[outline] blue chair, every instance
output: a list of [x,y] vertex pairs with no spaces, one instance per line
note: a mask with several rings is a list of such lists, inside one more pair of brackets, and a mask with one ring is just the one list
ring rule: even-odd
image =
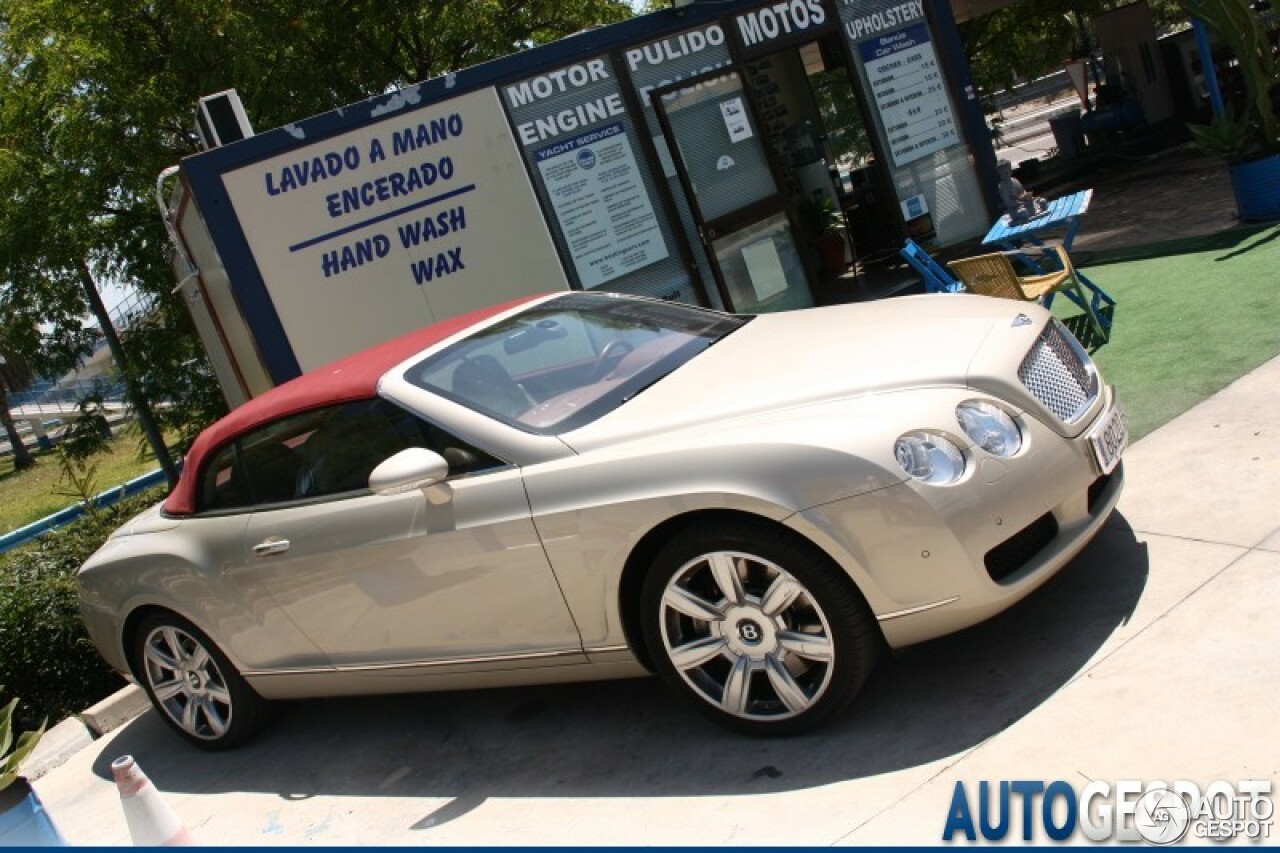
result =
[[955,278],[920,246],[908,238],[899,253],[904,260],[915,269],[922,279],[927,293],[958,293],[966,291],[963,283]]

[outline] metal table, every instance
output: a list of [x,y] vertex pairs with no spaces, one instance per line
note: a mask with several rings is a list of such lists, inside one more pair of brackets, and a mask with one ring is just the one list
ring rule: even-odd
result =
[[[1093,193],[1093,189],[1087,189],[1052,200],[1043,214],[1016,222],[1007,214],[1002,215],[983,238],[982,245],[993,245],[1013,253],[1027,245],[1044,246],[1043,238],[1049,233],[1063,229],[1062,244],[1064,249],[1070,252],[1082,215],[1087,212]],[[1115,300],[1077,269],[1076,274],[1082,286],[1090,293],[1093,310],[1105,327],[1110,327],[1110,312],[1101,312],[1103,305],[1114,306]],[[1018,259],[1037,272],[1046,272],[1033,258],[1019,252]],[[1082,308],[1086,308],[1077,294],[1066,290],[1065,295]],[[1046,300],[1046,306],[1052,303],[1051,294]]]

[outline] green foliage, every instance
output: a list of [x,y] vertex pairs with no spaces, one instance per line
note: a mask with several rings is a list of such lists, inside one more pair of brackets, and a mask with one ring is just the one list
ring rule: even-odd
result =
[[874,153],[847,71],[841,66],[811,76],[814,96],[828,134],[827,141],[835,155],[836,161],[845,164],[852,163],[860,165],[866,162]]
[[[1079,49],[1077,25],[1059,0],[1023,0],[1004,8],[962,23],[960,29],[974,80],[981,92],[991,92],[1012,87],[1015,83],[1030,80],[1059,69]],[[1088,11],[1098,12],[1102,4],[1097,1],[1083,4]]]
[[59,440],[59,450],[71,462],[84,466],[94,457],[108,452],[110,448],[109,433],[107,429],[102,397],[100,393],[94,393],[86,396],[78,402],[78,416],[70,424]]
[[13,737],[13,719],[19,700],[14,697],[0,712],[0,790],[4,790],[17,778],[20,765],[35,748],[44,732],[44,722],[35,731],[25,731],[17,738],[16,746]]
[[1232,108],[1228,106],[1222,115],[1215,117],[1211,123],[1206,125],[1198,125],[1192,124],[1187,126],[1195,145],[1206,153],[1223,158],[1229,163],[1243,162],[1259,150],[1254,133],[1247,121],[1237,119]]
[[41,717],[58,719],[83,710],[122,686],[121,677],[107,666],[90,642],[80,617],[75,572],[116,527],[159,498],[161,492],[153,490],[100,511],[96,518],[85,518],[0,559],[0,681],[26,699],[29,716],[19,711],[19,726],[30,729],[32,721]]
[[[1127,4],[1133,0],[1075,0],[1067,4],[1058,0],[1021,0],[994,12],[963,22],[960,27],[975,84],[982,93],[992,93],[1061,69],[1065,60],[1084,56],[1086,45],[1093,47],[1094,38],[1088,27],[1093,16]],[[1165,32],[1184,22],[1187,14],[1179,7],[1180,0],[1149,0],[1157,31]]]
[[154,203],[154,181],[161,169],[198,150],[192,113],[198,96],[236,87],[256,127],[273,127],[632,15],[625,0],[394,0],[316,3],[305,0],[94,0],[0,0],[0,342],[48,373],[83,344],[87,291],[102,280],[120,281],[155,297],[156,307],[143,324],[123,335],[132,374],[150,397],[173,403],[157,412],[161,425],[189,437],[224,410],[187,310],[172,290],[166,235]]
[[[1230,48],[1239,64],[1246,88],[1246,106],[1239,122],[1221,117],[1207,130],[1191,128],[1198,143],[1235,142],[1234,136],[1243,134],[1244,140],[1227,157],[1231,163],[1271,154],[1280,154],[1280,118],[1276,113],[1272,91],[1280,82],[1280,71],[1267,33],[1249,0],[1180,0],[1180,4],[1186,13],[1202,20],[1221,42]],[[1239,126],[1228,128],[1225,121],[1230,121]]]
[[843,217],[831,198],[825,195],[817,195],[802,202],[799,212],[799,221],[805,233],[815,240],[828,234],[840,232],[844,226]]
[[95,521],[98,519],[100,510],[93,499],[98,492],[97,479],[98,466],[86,458],[78,459],[64,446],[59,446],[57,452],[62,474],[56,494],[73,499],[83,504],[87,516]]
[[98,492],[98,464],[92,460],[110,452],[109,432],[100,394],[87,395],[78,404],[79,417],[75,418],[60,440],[56,450],[62,473],[55,494],[71,498],[84,506],[85,512],[94,522],[98,520],[100,511],[94,499]]

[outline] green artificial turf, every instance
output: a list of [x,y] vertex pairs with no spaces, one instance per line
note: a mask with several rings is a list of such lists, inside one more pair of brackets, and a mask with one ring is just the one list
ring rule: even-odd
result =
[[[1128,253],[1098,253],[1082,269],[1089,278],[1116,300],[1110,338],[1092,352],[1107,381],[1115,385],[1128,415],[1133,441],[1148,433],[1280,353],[1280,225],[1261,228],[1236,229],[1213,236],[1147,246]],[[1064,317],[1080,313],[1078,308],[1061,296],[1054,303],[1054,312]],[[1075,332],[1081,325],[1076,321],[1068,323]]]

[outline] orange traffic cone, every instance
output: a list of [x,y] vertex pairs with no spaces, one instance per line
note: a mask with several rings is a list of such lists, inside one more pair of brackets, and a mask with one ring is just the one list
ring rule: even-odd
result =
[[118,788],[129,831],[135,846],[181,846],[194,844],[191,835],[174,811],[164,802],[155,786],[137,765],[132,756],[126,755],[113,760],[111,766]]

